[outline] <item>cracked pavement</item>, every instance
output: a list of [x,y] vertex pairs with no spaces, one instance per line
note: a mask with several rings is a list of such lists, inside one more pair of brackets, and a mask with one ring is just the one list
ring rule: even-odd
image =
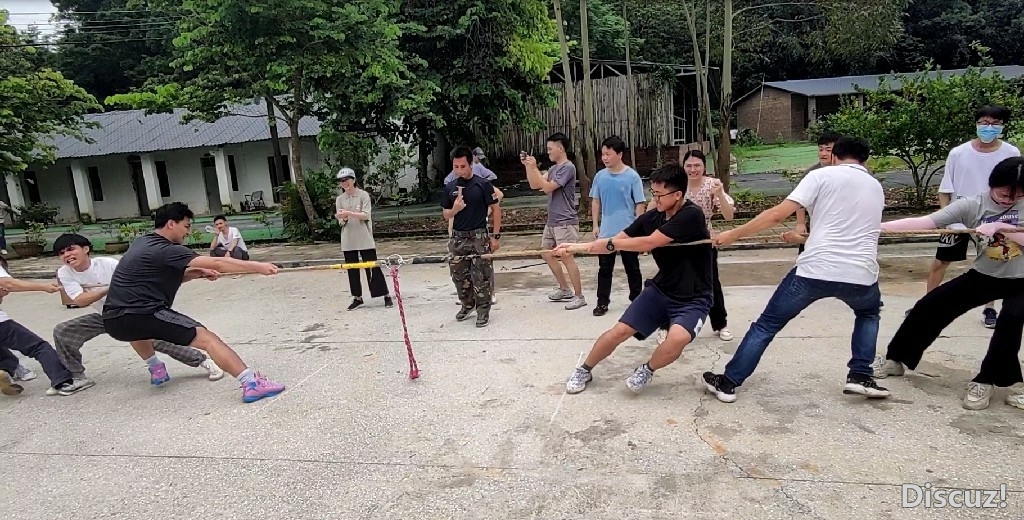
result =
[[[625,279],[618,267],[610,313],[592,317],[597,259],[580,258],[589,306],[572,312],[545,300],[552,278],[546,268],[525,260],[498,263],[498,303],[486,330],[453,320],[458,308],[445,266],[407,265],[399,271],[409,332],[422,377],[411,382],[399,313],[376,300],[350,313],[346,276],[335,271],[286,273],[270,278],[252,276],[190,282],[181,289],[176,307],[215,330],[255,368],[290,386],[279,398],[243,405],[235,380],[208,381],[203,372],[167,360],[172,382],[153,388],[141,361],[125,345],[101,335],[83,350],[87,371],[98,385],[71,397],[44,397],[45,381],[29,381],[21,397],[0,396],[0,503],[5,519],[94,518],[197,518],[490,519],[839,519],[1024,518],[1024,412],[1002,403],[1006,390],[997,390],[990,409],[974,412],[961,408],[962,393],[978,366],[992,331],[982,327],[980,308],[956,321],[925,355],[920,371],[882,381],[895,395],[877,402],[842,394],[853,316],[839,301],[819,301],[780,333],[734,404],[720,403],[697,383],[701,372],[722,369],[775,288],[754,283],[783,276],[791,252],[739,252],[723,258],[726,300],[734,341],[724,343],[707,330],[639,396],[625,388],[625,378],[650,355],[653,343],[630,340],[594,370],[594,380],[581,395],[564,395],[564,385],[579,357],[625,308]],[[923,257],[886,261],[879,355],[923,287]],[[1007,489],[1004,508],[902,508],[903,483],[953,488]],[[64,308],[55,294],[11,294],[3,300],[3,311],[48,340],[55,324],[85,311]],[[646,277],[655,271],[651,257],[641,257]],[[44,377],[33,359],[25,363]]]

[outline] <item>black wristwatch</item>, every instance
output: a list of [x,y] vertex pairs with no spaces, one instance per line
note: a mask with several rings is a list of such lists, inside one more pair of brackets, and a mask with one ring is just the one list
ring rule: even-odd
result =
[[614,252],[615,248],[613,244],[613,239],[609,238],[607,243],[606,248],[609,252]]

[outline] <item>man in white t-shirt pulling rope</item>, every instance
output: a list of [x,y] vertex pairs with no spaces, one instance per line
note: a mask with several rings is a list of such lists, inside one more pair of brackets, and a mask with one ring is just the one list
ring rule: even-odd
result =
[[[57,276],[66,294],[81,308],[90,307],[95,311],[60,323],[53,330],[54,344],[61,361],[71,372],[76,383],[86,387],[94,385],[85,375],[81,352],[86,342],[106,333],[102,316],[102,311],[109,284],[119,261],[112,257],[90,257],[92,244],[86,237],[76,234],[63,234],[55,240],[53,249],[60,257],[64,265],[58,269]],[[204,352],[189,346],[177,345],[164,341],[155,341],[154,349],[186,365],[196,368],[201,367],[207,370],[211,381],[220,380],[225,374]],[[152,384],[162,384],[162,379],[151,378]]]
[[[1019,149],[999,138],[1012,115],[1006,107],[985,105],[975,112],[977,137],[954,148],[948,155],[938,194],[940,209],[949,205],[952,201],[988,193],[989,175],[997,164],[1008,158],[1021,156]],[[974,243],[974,239],[968,234],[945,234],[940,237],[938,248],[928,276],[926,294],[931,292],[942,283],[949,264],[967,260],[968,243]],[[998,315],[994,307],[994,302],[990,302],[983,308],[983,320],[986,327],[995,328]]]
[[717,246],[730,245],[739,239],[773,227],[791,216],[800,207],[806,208],[815,223],[807,239],[805,251],[778,287],[758,319],[751,325],[723,374],[703,373],[703,382],[707,390],[723,402],[736,401],[735,390],[752,375],[771,341],[789,322],[818,300],[834,297],[849,306],[855,316],[851,342],[852,351],[844,393],[876,398],[889,397],[890,391],[875,384],[871,364],[874,359],[879,328],[881,299],[878,278],[877,252],[885,195],[881,185],[864,166],[869,156],[869,144],[862,139],[842,137],[833,146],[833,165],[810,171],[800,182],[787,199],[775,207],[765,211],[743,226],[719,234],[713,239]]

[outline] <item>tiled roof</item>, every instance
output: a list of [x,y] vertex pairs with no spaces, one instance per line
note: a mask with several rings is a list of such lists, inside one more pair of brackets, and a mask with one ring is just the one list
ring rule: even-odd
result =
[[[114,111],[89,115],[85,119],[101,124],[99,128],[86,129],[85,134],[95,142],[90,143],[66,136],[58,136],[47,140],[57,147],[57,158],[77,158],[120,154],[143,153],[169,150],[210,147],[229,144],[266,140],[270,140],[270,129],[267,123],[265,104],[236,107],[230,115],[211,123],[197,121],[181,125],[185,110],[176,110],[172,113],[146,115],[143,110]],[[299,132],[301,136],[317,136],[321,124],[315,118],[307,117],[300,121]],[[278,121],[279,136],[283,139],[289,138],[290,134],[284,122]]]
[[[898,88],[900,83],[893,74],[877,75],[850,76],[827,78],[766,82],[763,84],[766,86],[810,97],[815,97],[857,93],[856,87],[867,89],[877,89],[880,83],[880,78],[886,78],[892,87]],[[989,74],[993,71],[998,71],[1003,77],[1016,78],[1024,76],[1024,66],[999,66],[985,68],[984,73]],[[968,69],[951,69],[949,70],[933,71],[929,74],[941,74],[943,77],[962,74]],[[917,76],[925,73],[924,72],[907,73],[906,76]]]

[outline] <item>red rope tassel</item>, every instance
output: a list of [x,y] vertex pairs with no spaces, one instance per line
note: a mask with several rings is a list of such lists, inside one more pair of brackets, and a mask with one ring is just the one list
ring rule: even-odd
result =
[[410,338],[409,336],[403,302],[400,291],[399,274],[399,265],[392,265],[390,268],[390,273],[393,279],[393,285],[395,294],[395,298],[397,302],[403,327],[404,339],[408,355],[410,367],[409,375],[410,379],[417,379],[420,374],[413,352]]

